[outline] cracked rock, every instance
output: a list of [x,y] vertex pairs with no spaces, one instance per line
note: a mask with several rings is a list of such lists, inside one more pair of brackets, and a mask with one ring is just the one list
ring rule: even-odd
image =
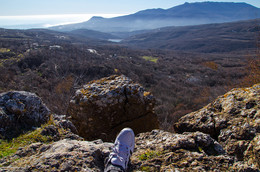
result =
[[120,130],[125,127],[129,127],[133,128],[134,132],[137,133],[148,131],[159,127],[157,117],[154,113],[154,108],[155,98],[148,92],[144,91],[143,87],[124,76],[118,76],[114,75],[106,78],[90,82],[76,91],[75,96],[71,99],[67,113],[67,116],[70,117],[72,122],[76,127],[80,136],[81,136],[88,140],[101,139],[105,141],[113,141]]

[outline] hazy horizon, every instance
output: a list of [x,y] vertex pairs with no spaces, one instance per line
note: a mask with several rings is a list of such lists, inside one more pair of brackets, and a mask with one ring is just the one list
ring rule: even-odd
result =
[[91,17],[96,16],[100,16],[106,18],[114,17],[124,15],[126,14],[59,14],[61,15],[55,14],[57,15],[35,15],[15,16],[0,16],[0,27],[2,27],[8,29],[19,29],[40,28],[47,28],[49,27],[61,25],[78,23],[86,21],[90,19]]
[[[53,26],[78,23],[83,22],[88,20],[94,16],[99,16],[108,18],[130,14],[137,12],[141,10],[156,8],[161,8],[166,9],[189,2],[189,3],[198,2],[205,2],[202,0],[188,0],[184,1],[176,0],[177,1],[167,0],[162,1],[156,0],[144,0],[140,1],[134,0],[130,2],[126,1],[123,4],[122,1],[116,0],[110,1],[100,0],[95,2],[91,2],[87,0],[77,0],[73,1],[63,0],[47,0],[43,1],[23,0],[10,0],[8,1],[0,0],[0,2],[2,1],[0,9],[0,27],[10,29],[18,29],[41,28],[45,28]],[[244,2],[259,8],[260,4],[259,0],[244,1],[238,0],[214,0],[214,2]]]

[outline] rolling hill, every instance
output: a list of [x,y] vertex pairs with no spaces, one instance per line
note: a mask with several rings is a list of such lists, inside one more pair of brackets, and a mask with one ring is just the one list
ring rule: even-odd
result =
[[78,30],[74,30],[67,33],[69,33],[75,35],[80,36],[84,38],[100,39],[103,40],[113,39],[117,39],[120,38],[116,36],[111,34],[97,31],[86,29],[76,29]]
[[193,26],[171,27],[156,29],[148,33],[141,34],[133,36],[122,41],[122,43],[129,46],[147,48],[179,50],[191,51],[202,52],[229,52],[234,51],[245,50],[249,49],[256,48],[260,29],[259,25],[260,19],[252,20],[218,24],[210,24]]

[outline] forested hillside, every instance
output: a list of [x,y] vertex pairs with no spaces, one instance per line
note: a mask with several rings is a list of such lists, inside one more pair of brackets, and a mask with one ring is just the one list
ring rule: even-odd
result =
[[44,30],[44,31],[29,30],[25,31],[13,30],[6,30],[2,29],[0,33],[0,92],[12,90],[21,90],[33,92],[39,95],[51,110],[58,114],[65,114],[70,98],[78,87],[93,79],[97,79],[115,74],[122,74],[141,84],[154,95],[157,100],[156,109],[162,128],[170,130],[171,124],[181,116],[187,113],[202,107],[217,97],[233,87],[240,85],[244,83],[251,84],[259,81],[259,58],[256,59],[255,52],[246,52],[238,54],[210,54],[190,53],[161,50],[136,50],[116,45],[102,44],[94,43],[89,40],[79,40],[79,38],[56,32]]
[[161,49],[180,50],[210,53],[215,52],[237,52],[243,50],[257,49],[257,41],[259,41],[259,37],[260,27],[259,28],[260,18],[255,20],[249,20],[229,23],[213,24],[202,25],[194,26],[172,27],[160,28],[143,34],[135,35],[125,39],[122,43],[133,47],[152,48]]

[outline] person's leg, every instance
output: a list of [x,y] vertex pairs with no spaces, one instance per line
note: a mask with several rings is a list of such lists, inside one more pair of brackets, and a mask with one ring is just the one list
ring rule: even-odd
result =
[[129,161],[132,154],[134,150],[135,142],[135,136],[133,130],[129,128],[124,128],[126,129],[121,130],[114,143],[113,151],[110,154],[107,162],[105,168],[105,172],[124,172],[127,170]]
[[125,172],[125,171],[122,167],[116,166],[112,164],[108,164],[105,169],[104,172]]

